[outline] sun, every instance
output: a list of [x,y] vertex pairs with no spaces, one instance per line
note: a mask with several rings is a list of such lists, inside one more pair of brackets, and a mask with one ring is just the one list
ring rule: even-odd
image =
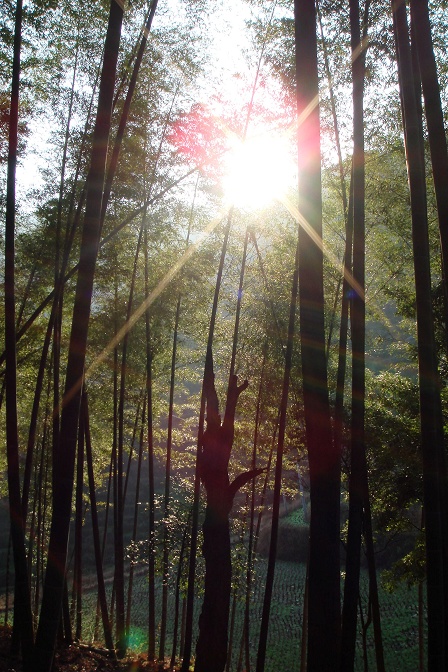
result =
[[291,141],[288,134],[273,130],[259,133],[243,140],[235,136],[230,137],[230,149],[227,153],[224,160],[224,173],[222,184],[225,201],[243,210],[252,211],[265,208],[273,201],[284,196],[288,189],[295,183],[297,172],[291,149]]

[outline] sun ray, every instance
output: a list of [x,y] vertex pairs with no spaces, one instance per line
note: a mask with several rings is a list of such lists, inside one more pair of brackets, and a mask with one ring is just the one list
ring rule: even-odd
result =
[[[292,203],[286,196],[278,199],[284,206],[295,220],[306,232],[323,253],[325,256],[335,268],[340,269],[341,264],[339,259],[325,245],[320,235],[311,227],[309,223],[300,212],[299,208]],[[343,273],[344,277],[357,295],[364,301],[365,299],[365,294],[364,290],[361,286],[355,279],[348,269],[343,265]]]

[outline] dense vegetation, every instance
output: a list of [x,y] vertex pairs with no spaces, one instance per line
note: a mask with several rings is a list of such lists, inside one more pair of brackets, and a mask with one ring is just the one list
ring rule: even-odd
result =
[[[104,2],[1,0],[0,58],[0,198],[4,268],[0,407],[1,597],[5,620],[13,625],[12,647],[27,671],[50,672],[57,642],[95,641],[123,659],[129,649],[145,650],[148,660],[201,672],[280,669],[318,672],[366,669],[446,670],[448,655],[448,532],[446,452],[448,201],[446,3],[415,0],[393,3],[261,0],[219,7],[204,0]],[[388,590],[398,591],[412,616],[391,622]],[[233,59],[228,32],[243,41],[246,49]],[[279,643],[286,631],[295,635],[288,652]]]

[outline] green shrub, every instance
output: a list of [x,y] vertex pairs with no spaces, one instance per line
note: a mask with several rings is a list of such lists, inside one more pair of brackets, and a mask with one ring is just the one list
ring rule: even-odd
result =
[[[285,519],[280,521],[277,546],[277,557],[279,560],[304,563],[307,562],[309,541],[309,527],[305,525],[297,525],[289,522]],[[267,557],[269,553],[271,530],[271,525],[269,524],[261,530],[258,546],[258,551],[263,557]]]

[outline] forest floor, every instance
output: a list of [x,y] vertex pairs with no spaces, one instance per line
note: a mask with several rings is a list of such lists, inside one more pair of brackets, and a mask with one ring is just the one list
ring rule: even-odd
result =
[[[59,647],[55,655],[53,672],[161,672],[161,670],[168,669],[168,665],[164,668],[157,662],[149,662],[144,654],[118,661],[110,656],[106,649],[98,649],[76,644],[72,645]],[[11,655],[11,628],[0,624],[0,672],[21,672],[22,668],[20,659]],[[175,672],[179,668],[170,668]]]

